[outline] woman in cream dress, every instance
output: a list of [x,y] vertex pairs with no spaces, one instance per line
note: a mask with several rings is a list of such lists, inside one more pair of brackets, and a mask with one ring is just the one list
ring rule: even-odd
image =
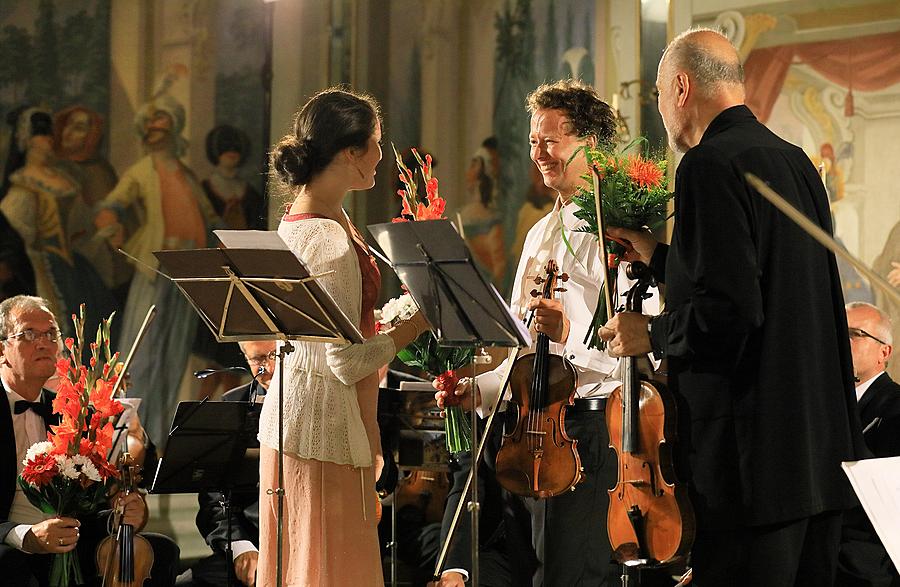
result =
[[[335,344],[296,342],[284,365],[284,468],[285,490],[283,560],[284,586],[381,586],[383,580],[376,525],[376,465],[381,453],[376,415],[379,368],[429,326],[419,314],[389,332],[375,334],[374,309],[381,277],[361,235],[341,207],[348,191],[369,189],[374,186],[376,166],[381,158],[381,126],[377,105],[371,97],[331,88],[312,97],[298,112],[292,132],[272,149],[272,168],[294,198],[277,231],[312,274],[328,274],[319,281],[349,318],[356,322],[366,341],[362,344]],[[277,370],[261,414],[260,551],[257,585],[276,585],[276,497],[267,490],[277,487],[278,401],[279,384]]]

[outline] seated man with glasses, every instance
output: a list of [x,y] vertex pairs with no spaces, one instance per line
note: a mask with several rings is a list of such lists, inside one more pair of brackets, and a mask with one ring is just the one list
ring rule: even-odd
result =
[[[852,302],[846,307],[859,413],[866,445],[875,457],[900,456],[900,384],[893,381],[885,370],[892,353],[892,327],[890,317],[876,306],[862,302]],[[900,586],[900,578],[862,507],[857,506],[844,515],[836,585],[873,586]]]
[[[91,577],[96,566],[94,557],[97,544],[106,532],[109,510],[77,519],[43,513],[31,504],[16,481],[28,448],[34,443],[46,440],[49,426],[59,424],[59,416],[52,413],[53,392],[44,387],[54,374],[60,349],[58,325],[45,299],[20,295],[0,302],[0,382],[7,401],[0,401],[0,574],[4,586],[46,585],[48,581],[52,554],[77,550],[85,577]],[[179,553],[178,546],[164,535],[143,534],[153,547],[155,560],[146,587],[171,585],[177,572]],[[123,521],[139,530],[146,524],[149,515],[141,492],[134,492],[120,499],[124,510]]]
[[[200,507],[196,520],[198,529],[214,553],[201,560],[178,578],[178,587],[207,587],[227,584],[226,546],[228,523],[222,503],[223,496],[216,492],[198,494]],[[259,511],[258,490],[250,492],[233,492],[231,498],[231,541],[234,576],[241,585],[254,585],[258,556]],[[252,392],[258,402],[262,400],[273,375],[276,361],[276,341],[243,341],[238,344],[259,386],[258,392],[251,390],[252,382],[226,392],[222,397],[223,401],[248,402]],[[254,414],[258,427],[258,411]]]

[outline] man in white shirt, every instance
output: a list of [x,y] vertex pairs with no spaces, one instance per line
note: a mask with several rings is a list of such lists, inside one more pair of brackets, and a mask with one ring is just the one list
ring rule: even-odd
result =
[[[530,532],[538,565],[532,580],[535,586],[606,585],[618,584],[618,568],[611,563],[611,551],[606,532],[607,489],[615,484],[617,471],[615,455],[611,453],[604,415],[606,397],[620,384],[613,375],[618,362],[603,351],[588,348],[584,341],[605,279],[604,262],[595,235],[575,231],[582,223],[573,215],[577,208],[571,201],[588,170],[584,155],[575,152],[587,145],[610,145],[614,140],[615,125],[612,111],[593,88],[573,79],[540,86],[526,100],[531,117],[530,154],[546,185],[558,193],[554,208],[531,228],[526,238],[513,285],[510,308],[520,316],[534,309],[533,333],[545,333],[550,340],[550,352],[567,358],[576,368],[578,377],[575,405],[565,413],[567,436],[577,440],[584,478],[572,491],[546,499],[519,498],[530,513]],[[542,274],[548,260],[553,259],[569,278],[556,300],[533,298],[530,293],[535,287],[534,277]],[[505,364],[478,377],[480,412],[486,417],[501,401],[499,396]],[[439,583],[440,587],[461,586],[468,577],[467,561],[448,561]],[[469,387],[465,382],[456,391],[467,400]],[[445,393],[439,390],[435,396],[442,407]],[[523,564],[532,557],[525,555],[516,564]],[[469,531],[460,527],[457,536]]]
[[[29,447],[36,442],[46,440],[49,426],[60,422],[51,407],[54,394],[42,386],[55,373],[59,343],[59,329],[45,299],[28,296],[17,296],[0,302],[0,380],[7,401],[0,401],[0,576],[6,586],[29,586],[35,581],[42,585],[47,583],[51,561],[49,555],[78,550],[85,577],[93,575],[95,546],[103,536],[107,519],[103,513],[78,520],[70,517],[52,517],[32,506],[15,481],[23,466],[22,462]],[[150,540],[159,559],[153,568],[157,573],[156,585],[171,584],[174,575],[170,570],[178,565],[178,547],[165,537]],[[141,493],[133,492],[127,496],[119,495],[117,499],[124,511],[122,521],[139,530],[147,523],[147,510]]]
[[[884,311],[868,303],[854,302],[846,305],[847,320],[850,339],[860,420],[866,445],[875,457],[887,457],[900,456],[900,385],[893,381],[886,370],[893,348],[891,319]],[[836,585],[883,586],[900,585],[900,579],[872,525],[861,508],[857,506],[844,514],[837,574]]]

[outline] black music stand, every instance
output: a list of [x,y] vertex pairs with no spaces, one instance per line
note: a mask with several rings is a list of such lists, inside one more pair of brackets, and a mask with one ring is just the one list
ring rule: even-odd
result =
[[[476,267],[467,246],[448,220],[372,224],[368,228],[418,306],[433,327],[439,344],[450,347],[472,347],[477,361],[479,349],[486,346],[521,347],[531,345],[530,336],[520,320],[513,315],[497,291]],[[471,584],[479,585],[478,540],[479,506],[477,486],[477,458],[473,458],[471,492],[468,506],[471,514],[472,554]],[[473,401],[471,418],[473,451],[478,444],[477,417]]]
[[227,524],[225,555],[228,563],[227,585],[234,585],[231,543],[231,495],[234,490],[257,490],[259,481],[259,451],[254,441],[257,433],[259,404],[247,406],[245,402],[204,402],[180,402],[173,420],[164,457],[160,459],[150,490],[152,494],[197,493],[208,491],[220,491]]
[[191,250],[155,251],[155,255],[168,274],[162,273],[175,283],[219,342],[246,340],[278,340],[282,342],[278,350],[279,388],[278,400],[279,428],[278,487],[267,492],[277,496],[277,587],[282,585],[283,500],[284,496],[283,459],[283,402],[284,358],[294,349],[289,340],[342,343],[349,342],[360,343],[364,340],[359,330],[316,281],[324,275],[312,275],[274,231],[214,231],[224,248]]

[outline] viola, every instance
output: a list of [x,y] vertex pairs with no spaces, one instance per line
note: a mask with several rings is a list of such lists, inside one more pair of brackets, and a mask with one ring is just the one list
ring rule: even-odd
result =
[[[642,378],[634,357],[624,357],[623,362],[623,381],[607,400],[606,417],[611,445],[618,457],[618,478],[616,486],[609,490],[608,533],[613,552],[620,563],[628,561],[646,561],[651,564],[666,565],[683,559],[692,546],[694,534],[694,517],[685,485],[676,483],[671,449],[676,425],[674,400],[660,382]],[[652,283],[648,268],[643,263],[632,263],[627,270],[628,277],[639,280],[628,293],[626,310],[641,313],[641,303]]]
[[[132,526],[121,522],[122,512],[116,512],[115,533],[104,538],[97,547],[96,556],[98,574],[102,579],[102,587],[141,587],[149,577],[154,560],[153,550],[148,540],[137,534]],[[130,454],[126,452],[120,456],[119,465],[122,478],[122,491],[127,495],[133,492],[138,481],[138,468]]]
[[[496,459],[496,478],[503,487],[512,493],[526,497],[546,498],[572,490],[581,479],[582,468],[576,442],[567,436],[565,428],[565,408],[573,404],[577,382],[577,371],[567,359],[549,352],[549,336],[539,332],[534,353],[519,356],[514,363],[509,379],[511,398],[507,413],[514,409],[516,417],[515,425],[511,431],[505,431]],[[569,277],[565,274],[559,275],[557,263],[550,259],[545,269],[545,275],[536,277],[535,282],[543,287],[542,291],[532,290],[532,296],[552,299],[556,292],[565,290],[557,287],[557,281],[565,282]]]

